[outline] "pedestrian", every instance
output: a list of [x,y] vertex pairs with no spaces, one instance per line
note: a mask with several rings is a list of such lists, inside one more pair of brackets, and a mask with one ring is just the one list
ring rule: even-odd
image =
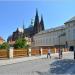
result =
[[62,57],[62,48],[60,51],[60,60]]
[[62,49],[60,49],[59,52],[59,59],[63,58],[62,57]]
[[47,55],[47,59],[49,55],[50,59],[51,57],[51,51],[49,47]]

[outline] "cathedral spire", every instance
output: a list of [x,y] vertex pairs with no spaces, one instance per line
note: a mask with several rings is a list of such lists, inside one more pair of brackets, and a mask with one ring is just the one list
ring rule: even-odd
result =
[[23,20],[23,31],[25,29],[24,22]]
[[16,31],[19,32],[18,27]]
[[38,18],[39,20],[38,12],[37,8],[36,10],[36,18]]
[[38,33],[38,31],[39,21],[38,10],[36,8],[36,14],[34,24],[34,34]]
[[31,26],[33,26],[34,22],[33,24],[33,19],[31,19]]
[[25,31],[24,20],[23,23],[23,39],[25,36]]
[[43,16],[41,14],[41,22],[40,20],[41,29],[44,30],[44,25]]

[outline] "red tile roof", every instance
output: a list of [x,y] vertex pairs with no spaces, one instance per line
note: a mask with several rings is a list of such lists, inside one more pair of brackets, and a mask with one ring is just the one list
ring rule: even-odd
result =
[[3,39],[0,35],[0,40],[4,40]]

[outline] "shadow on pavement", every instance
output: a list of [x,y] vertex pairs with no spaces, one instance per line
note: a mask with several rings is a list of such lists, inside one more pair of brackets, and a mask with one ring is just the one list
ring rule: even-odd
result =
[[[58,60],[50,64],[50,67],[48,71],[46,72],[36,72],[40,75],[51,75],[54,74],[52,75],[58,74],[69,74],[69,73],[68,70],[75,65],[75,60],[69,59],[61,59],[63,60]],[[74,74],[75,74],[75,73],[71,73]],[[68,73],[67,73],[67,72],[68,72]]]

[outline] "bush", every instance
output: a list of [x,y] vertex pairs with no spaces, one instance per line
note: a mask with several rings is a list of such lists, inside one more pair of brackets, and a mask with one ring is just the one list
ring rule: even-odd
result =
[[20,48],[18,49],[23,48],[27,48],[28,44],[27,46],[27,42],[26,39],[20,38],[16,40],[14,46],[14,48]]
[[9,44],[6,42],[4,42],[1,46],[0,44],[0,49],[8,49],[9,48]]

